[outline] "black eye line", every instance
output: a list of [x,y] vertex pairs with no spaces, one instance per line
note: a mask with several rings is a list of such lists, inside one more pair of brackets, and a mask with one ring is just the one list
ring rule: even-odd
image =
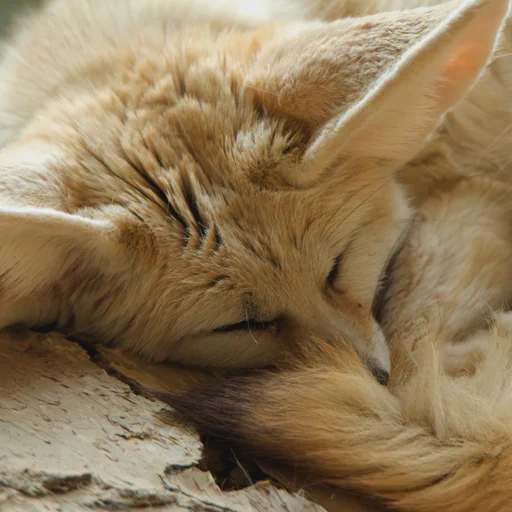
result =
[[224,326],[217,328],[212,331],[214,333],[222,333],[238,331],[261,331],[267,329],[277,321],[277,319],[270,321],[265,321],[259,320],[249,319],[242,322],[237,323]]
[[339,275],[340,270],[344,257],[346,253],[346,249],[335,258],[333,266],[330,271],[326,280],[326,282],[329,287],[333,287]]
[[336,281],[338,279],[341,267],[345,258],[361,229],[360,227],[351,234],[347,243],[341,253],[335,258],[333,266],[330,271],[327,277],[326,282],[327,287],[333,288]]
[[414,222],[414,218],[404,229],[394,244],[386,261],[381,271],[371,307],[372,314],[377,323],[381,324],[383,319],[385,306],[385,299],[391,283],[390,277],[393,272],[398,256],[404,246]]

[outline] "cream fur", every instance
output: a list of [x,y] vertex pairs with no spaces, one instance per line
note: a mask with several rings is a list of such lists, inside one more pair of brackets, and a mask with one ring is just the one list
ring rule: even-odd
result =
[[[512,494],[505,485],[510,474],[508,448],[512,423],[501,407],[508,407],[510,320],[499,312],[509,307],[511,237],[510,222],[511,28],[503,23],[509,0],[435,1],[220,0],[55,0],[23,22],[3,52],[0,74],[0,324],[53,325],[76,336],[116,344],[157,361],[168,359],[202,366],[258,368],[272,363],[286,370],[268,398],[268,413],[247,421],[275,439],[297,442],[320,426],[353,422],[346,430],[335,428],[324,438],[313,435],[305,452],[321,453],[320,463],[310,469],[320,481],[376,496],[402,510],[429,510],[433,503],[444,510],[507,510]],[[406,240],[394,263],[380,327],[372,317],[372,305],[385,265],[407,234]],[[393,366],[389,391],[376,385],[345,344],[349,343],[372,368],[386,369]],[[308,350],[317,337],[328,341],[333,355],[329,365]],[[272,421],[280,404],[289,402],[291,423]],[[273,455],[279,447],[251,430],[252,437]],[[317,418],[303,417],[309,403],[322,404]],[[489,460],[498,461],[490,473],[480,470]],[[356,432],[363,423],[369,427],[364,440]],[[327,458],[326,449],[335,442],[340,448]],[[298,388],[303,404],[290,393]],[[478,491],[471,499],[470,480]],[[299,371],[289,363],[300,359]],[[411,471],[396,469],[410,463]]]

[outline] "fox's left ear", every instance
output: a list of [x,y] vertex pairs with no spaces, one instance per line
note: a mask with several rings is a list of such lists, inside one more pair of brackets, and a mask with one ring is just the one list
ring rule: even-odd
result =
[[277,111],[302,123],[311,133],[301,167],[283,178],[293,185],[308,186],[334,161],[344,157],[371,158],[385,165],[398,166],[414,156],[445,113],[469,91],[488,62],[496,43],[502,22],[508,11],[509,0],[473,0],[464,3],[456,2],[432,8],[384,14],[309,27],[298,27],[295,34],[272,43],[262,53],[248,82],[259,94],[267,109]]

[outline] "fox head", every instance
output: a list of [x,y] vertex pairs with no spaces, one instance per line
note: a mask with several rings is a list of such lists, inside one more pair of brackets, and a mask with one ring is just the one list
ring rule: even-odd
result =
[[58,94],[49,99],[0,154],[0,292],[0,322],[37,324],[53,322],[85,336],[116,342],[157,360],[168,359],[209,366],[246,367],[280,363],[311,336],[350,342],[371,367],[385,371],[389,366],[386,343],[371,310],[383,271],[410,217],[406,199],[394,173],[416,154],[445,114],[473,85],[490,57],[508,4],[505,0],[483,0],[454,5],[331,22],[288,23],[250,29],[222,30],[212,27],[184,27],[178,31],[146,30],[135,40],[123,40],[112,55],[106,49],[72,65],[88,76],[63,81]]

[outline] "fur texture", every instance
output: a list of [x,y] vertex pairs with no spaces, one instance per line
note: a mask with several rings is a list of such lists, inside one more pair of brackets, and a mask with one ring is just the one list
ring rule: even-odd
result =
[[[435,339],[426,337],[419,344],[413,359],[406,357],[395,366],[391,393],[374,381],[353,350],[340,351],[319,342],[317,346],[308,348],[308,365],[298,364],[295,368],[282,372],[269,372],[233,379],[220,386],[173,397],[171,403],[193,418],[200,427],[219,436],[228,437],[258,458],[283,463],[293,469],[293,475],[311,489],[321,483],[377,498],[391,510],[427,512],[437,508],[446,512],[489,511],[508,511],[512,505],[510,485],[512,472],[511,431],[512,363],[510,314],[498,318],[494,330],[478,332],[478,342],[493,347],[481,355],[474,374],[452,377],[440,365],[439,348]],[[371,510],[381,509],[377,500]]]
[[[260,457],[294,465],[314,483],[326,483],[376,497],[401,510],[509,510],[511,497],[509,393],[510,381],[510,321],[498,311],[508,308],[511,242],[509,200],[510,28],[501,31],[509,0],[479,0],[443,3],[428,1],[310,1],[250,2],[191,0],[56,0],[24,22],[3,53],[0,76],[0,327],[21,323],[31,326],[53,325],[76,336],[116,344],[157,361],[168,359],[200,366],[259,369],[269,365],[279,370],[254,374],[173,399],[173,403],[208,431],[233,438]],[[392,361],[390,388],[380,387],[370,373],[385,375]],[[380,291],[385,268],[389,267],[388,284]]]

